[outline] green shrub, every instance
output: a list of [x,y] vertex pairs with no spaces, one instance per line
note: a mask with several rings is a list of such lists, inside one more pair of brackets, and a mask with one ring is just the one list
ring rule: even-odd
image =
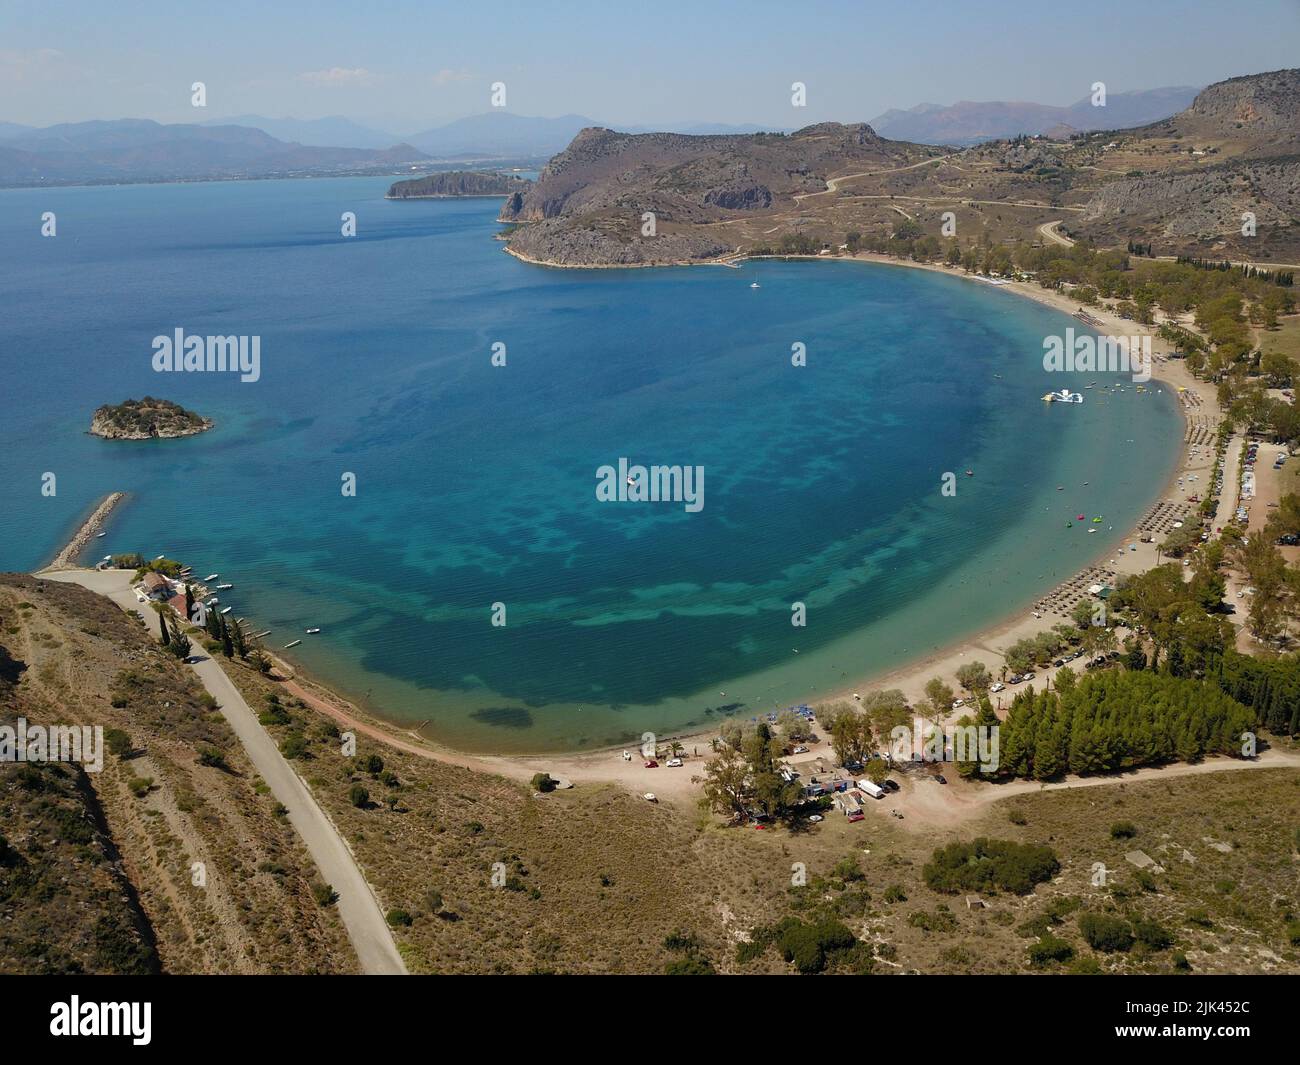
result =
[[1119,821],[1114,823],[1110,827],[1110,834],[1111,838],[1116,840],[1133,838],[1137,833],[1136,825],[1129,821]]
[[395,908],[389,910],[386,916],[387,923],[393,927],[410,927],[413,923],[413,918],[411,914],[403,909]]
[[370,796],[368,790],[360,784],[354,784],[349,790],[348,796],[349,800],[354,807],[361,808],[367,807],[370,801]]
[[198,761],[202,766],[219,768],[224,770],[228,768],[225,754],[216,748],[206,747],[200,750]]
[[1037,883],[1050,879],[1059,869],[1059,862],[1051,849],[1045,846],[980,837],[972,842],[955,842],[936,850],[922,872],[929,888],[941,893],[982,892],[990,893],[1001,890],[1019,894],[1028,894]]
[[1027,949],[1030,963],[1038,968],[1051,963],[1062,963],[1074,958],[1074,949],[1068,942],[1050,933],[1046,933],[1036,942]]
[[1091,912],[1080,915],[1079,928],[1085,939],[1094,949],[1104,952],[1125,952],[1131,948],[1134,938],[1129,923],[1121,918],[1107,914]]
[[337,901],[338,897],[332,886],[319,880],[313,880],[311,884],[311,888],[314,898],[321,907],[327,907],[332,905]]
[[1172,934],[1156,921],[1139,917],[1132,922],[1133,935],[1137,941],[1152,951],[1158,951],[1166,949],[1172,945],[1173,939]]
[[121,759],[130,754],[133,749],[133,745],[129,736],[125,731],[115,728],[110,728],[104,732],[105,743],[111,753]]
[[280,744],[280,751],[285,758],[290,760],[306,758],[308,752],[308,742],[302,732],[291,732],[284,736]]

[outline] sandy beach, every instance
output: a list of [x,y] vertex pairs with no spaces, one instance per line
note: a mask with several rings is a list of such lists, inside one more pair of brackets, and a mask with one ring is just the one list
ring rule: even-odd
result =
[[[577,783],[613,782],[639,793],[651,791],[666,801],[692,802],[699,793],[693,780],[711,751],[710,741],[717,729],[660,737],[661,745],[676,740],[683,746],[684,767],[646,769],[637,750],[628,761],[622,748],[531,756],[471,755],[431,742],[416,731],[368,713],[319,682],[289,661],[272,656],[287,691],[345,727],[410,752],[470,768],[525,781],[541,770]],[[1213,432],[1220,418],[1214,388],[1192,377],[1180,360],[1166,358],[1169,346],[1154,336],[1154,328],[1140,326],[1099,308],[1086,308],[1098,323],[1094,330],[1115,335],[1151,334],[1154,354],[1151,386],[1177,389],[1186,430],[1179,466],[1166,484],[1153,487],[1153,508],[1162,502],[1174,506],[1209,484],[1214,463]],[[1068,616],[1064,598],[1053,607],[1048,601],[1052,593],[1045,588],[1037,599],[1020,605],[997,622],[951,645],[917,657],[885,673],[861,677],[821,703],[874,689],[898,688],[915,703],[929,678],[939,676],[956,688],[955,671],[964,663],[979,660],[996,676],[1003,665],[1002,649],[1019,640],[1050,628]],[[1157,564],[1156,545],[1139,543],[1136,552],[1126,546],[1139,538],[1136,529],[1101,537],[1104,546],[1075,583],[1135,573]],[[48,568],[69,569],[124,493],[108,495]],[[1071,315],[1081,309],[1077,301],[1029,282],[1009,281],[995,286]],[[834,257],[951,274],[973,284],[989,284],[954,268],[863,254]],[[828,755],[830,747],[823,738],[793,762],[813,762]],[[1007,688],[998,698],[998,706],[1008,703],[1019,688]],[[944,793],[954,797],[978,786],[964,784]],[[1055,671],[1048,669],[1031,682],[1041,686]],[[1189,439],[1205,440],[1207,430],[1210,445],[1187,443]],[[1236,505],[1234,495],[1224,506]],[[806,256],[822,262],[828,257]],[[1233,495],[1230,483],[1224,495]]]
[[[684,767],[646,769],[636,749],[630,761],[623,758],[623,748],[532,756],[471,755],[433,743],[414,731],[367,713],[295,668],[286,684],[291,692],[339,723],[406,750],[466,767],[523,780],[542,770],[578,783],[614,782],[639,793],[652,791],[661,799],[689,802],[698,795],[698,785],[692,782],[711,752],[710,741],[717,729],[660,737],[661,744],[675,740],[682,743]],[[1100,324],[1096,331],[1116,335],[1151,334],[1154,359],[1151,386],[1175,389],[1187,431],[1178,466],[1165,484],[1153,486],[1152,503],[1182,504],[1211,481],[1214,462],[1213,435],[1220,417],[1214,387],[1192,377],[1180,360],[1167,358],[1170,346],[1155,336],[1155,327],[1145,327],[1098,308],[1086,309]],[[898,688],[913,702],[921,698],[926,681],[937,675],[956,688],[955,671],[964,663],[979,660],[996,676],[1004,661],[1002,650],[1018,640],[1041,632],[1066,619],[1068,609],[1035,608],[1050,593],[1046,588],[1039,599],[1022,604],[995,623],[951,645],[913,659],[885,673],[862,677],[822,702],[848,698],[871,689]],[[1138,551],[1127,550],[1127,544],[1139,540],[1137,529],[1103,537],[1103,547],[1082,573],[1101,571],[1114,576],[1141,572],[1157,564],[1156,543],[1138,542]],[[1082,307],[1077,301],[1029,282],[1010,281],[996,287],[1072,315]],[[862,254],[851,259],[949,274],[973,284],[988,284],[958,269]],[[830,747],[823,738],[807,753],[791,760],[797,763],[825,759]],[[1192,446],[1185,441],[1198,428],[1211,443]],[[1053,668],[1039,673],[1032,684],[1040,686],[1056,673]],[[1004,707],[1019,689],[1008,687],[997,700]],[[1236,504],[1230,483],[1224,487],[1228,506]],[[962,785],[946,794],[977,790],[979,785]],[[806,256],[822,262],[828,257]],[[1191,473],[1197,481],[1184,480]]]

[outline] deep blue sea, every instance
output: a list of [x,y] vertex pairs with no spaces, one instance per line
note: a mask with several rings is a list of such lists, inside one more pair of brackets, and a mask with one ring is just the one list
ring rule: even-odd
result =
[[[1089,391],[1081,406],[1040,403],[1046,390],[1120,379],[1100,374],[1064,382],[1041,370],[1042,338],[1078,322],[977,281],[854,262],[764,261],[733,268],[554,271],[503,254],[494,200],[385,202],[386,179],[341,179],[0,191],[0,383],[0,569],[31,570],[45,563],[106,492],[131,493],[89,553],[168,553],[236,585],[221,597],[279,647],[301,637],[295,660],[377,712],[462,749],[505,751],[590,748],[813,699],[940,647],[1007,615],[1123,538],[1175,466],[1182,424],[1169,391]],[[86,434],[94,407],[148,394],[171,399],[216,419],[213,432],[176,441],[108,442]],[[153,371],[152,339],[180,327],[188,333],[261,336],[261,377]],[[596,470],[619,461],[704,467],[704,506],[597,501]],[[1101,535],[1065,524],[1082,512],[1105,517]],[[342,212],[356,212],[358,235],[340,236]],[[45,211],[57,215],[57,237],[39,235]],[[792,603],[806,603],[807,626],[791,626]],[[43,473],[57,475],[57,496],[41,495]],[[944,472],[956,472],[956,496],[940,493]],[[807,366],[791,366],[793,344],[805,345]],[[341,493],[345,472],[356,475],[356,496]],[[505,344],[506,366],[490,364],[496,343]],[[505,604],[505,626],[492,625],[494,603]]]

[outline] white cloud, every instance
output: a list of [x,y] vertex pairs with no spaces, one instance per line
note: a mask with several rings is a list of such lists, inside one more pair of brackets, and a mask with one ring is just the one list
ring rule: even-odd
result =
[[460,71],[447,68],[443,68],[438,71],[432,76],[432,80],[435,85],[440,86],[456,82],[469,80],[471,76],[469,72],[461,70]]
[[298,79],[316,85],[329,86],[344,86],[369,85],[374,83],[376,76],[364,68],[346,68],[335,67],[322,70],[306,72],[298,75]]

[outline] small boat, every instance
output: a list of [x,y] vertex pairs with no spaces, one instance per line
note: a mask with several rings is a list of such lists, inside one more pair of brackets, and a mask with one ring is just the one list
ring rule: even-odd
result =
[[1059,491],[1063,491],[1063,486],[1059,485],[1058,485],[1056,490]]
[[219,612],[223,615],[229,614],[233,607],[225,607]]
[[1081,513],[1076,516],[1076,520],[1082,521],[1086,519],[1086,515]]
[[968,469],[964,472],[968,476],[973,476],[973,471],[972,469]]
[[299,645],[302,641],[300,639],[291,642],[291,643],[284,645],[284,649],[290,649]]
[[217,605],[220,601],[219,597],[213,596],[204,601],[204,605],[209,607]]
[[319,634],[322,630],[318,627],[305,629],[306,634]]
[[1071,522],[1067,522],[1066,527],[1068,528],[1072,528],[1074,524],[1072,521]]
[[752,289],[757,289],[761,287],[758,282],[753,282],[749,287]]
[[106,536],[106,532],[100,532],[96,534],[96,538],[102,538]]
[[216,585],[218,590],[230,590],[235,586],[231,583],[223,583]]
[[211,573],[204,578],[205,582],[217,580],[219,577],[219,573]]
[[1093,523],[1097,524],[1101,523],[1103,519],[1100,515],[1092,519]]
[[259,639],[269,635],[272,630],[265,630],[253,634],[253,638],[257,638]]
[[166,557],[165,554],[161,554],[158,556],[156,556],[155,561],[162,560]]

